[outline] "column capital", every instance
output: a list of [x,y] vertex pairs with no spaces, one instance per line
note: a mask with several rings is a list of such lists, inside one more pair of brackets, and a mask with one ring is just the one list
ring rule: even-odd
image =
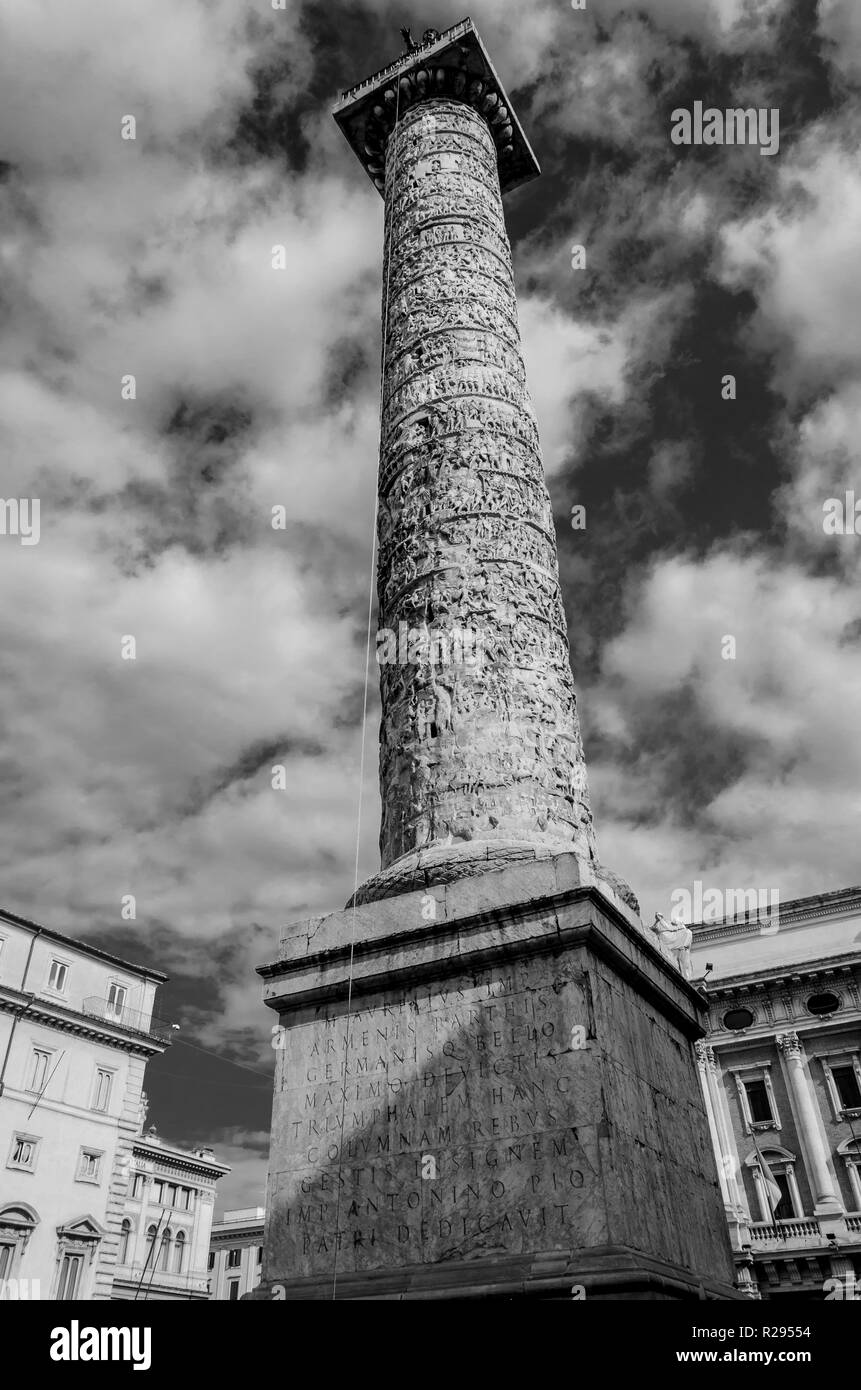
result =
[[776,1040],[778,1046],[785,1056],[789,1059],[800,1059],[802,1055],[802,1046],[797,1032],[793,1031],[788,1031],[777,1035]]
[[695,1051],[698,1064],[702,1070],[707,1069],[712,1072],[716,1072],[716,1061],[714,1051],[711,1045],[704,1039],[700,1039],[695,1044]]

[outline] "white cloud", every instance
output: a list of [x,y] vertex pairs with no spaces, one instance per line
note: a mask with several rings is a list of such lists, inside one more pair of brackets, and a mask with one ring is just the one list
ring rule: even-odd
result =
[[[699,811],[700,877],[707,871],[727,885],[746,881],[738,875],[754,873],[778,886],[785,897],[849,883],[857,879],[857,826],[861,803],[861,746],[855,736],[855,713],[861,702],[861,639],[846,640],[861,615],[857,591],[835,579],[813,577],[750,546],[745,554],[719,549],[700,561],[680,556],[658,562],[632,600],[626,629],[605,648],[601,683],[584,698],[616,705],[615,726],[624,720],[624,747],[635,752],[638,721],[687,688],[702,725],[695,737],[707,755],[709,728],[718,741],[747,748],[737,767],[723,767],[714,788],[703,787]],[[636,827],[643,840],[635,859],[644,864],[653,838],[664,844],[669,820],[690,870],[696,869],[696,844],[686,840],[663,779],[665,751],[626,767],[633,779],[633,816],[625,810],[624,781],[610,782],[610,812],[628,824],[615,838],[623,847],[636,819],[639,786],[645,778],[656,799],[656,826]],[[727,634],[736,637],[736,660],[722,660],[720,643]],[[689,776],[700,786],[695,746],[690,746]],[[605,849],[606,824],[601,832],[602,856],[619,871],[631,873],[626,864],[611,862]],[[644,882],[655,891],[655,869],[647,869]]]
[[[134,0],[80,0],[72,7],[59,0],[43,0],[38,4],[15,3],[5,8],[3,46],[0,58],[0,114],[4,130],[4,157],[58,175],[106,162],[116,166],[139,157],[139,150],[195,130],[210,138],[227,133],[239,103],[249,101],[254,91],[249,67],[269,43],[283,43],[285,74],[302,63],[304,50],[296,13],[291,9],[278,15],[268,6],[256,9],[253,29],[247,11],[228,0],[151,0],[143,7]],[[120,140],[121,117],[134,114],[138,124],[136,145]],[[25,85],[19,81],[21,72],[29,74]]]
[[779,349],[777,384],[791,397],[798,391],[811,391],[837,373],[861,371],[861,283],[857,274],[857,252],[861,239],[861,177],[854,145],[843,147],[835,131],[823,126],[815,128],[778,172],[781,201],[762,212],[738,219],[723,229],[720,272],[723,282],[734,289],[751,288],[758,298],[757,334],[765,345]]
[[620,401],[624,394],[624,375],[627,362],[627,345],[621,333],[579,322],[547,301],[525,296],[518,307],[529,384],[538,419],[545,470],[550,475],[576,450],[579,440],[583,397],[588,393],[599,393],[609,400]]

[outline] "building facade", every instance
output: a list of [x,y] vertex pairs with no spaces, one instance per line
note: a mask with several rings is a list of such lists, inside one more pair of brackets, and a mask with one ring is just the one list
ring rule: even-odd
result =
[[225,1212],[221,1220],[213,1224],[209,1256],[210,1298],[214,1300],[236,1301],[257,1287],[262,1277],[265,1211],[263,1206]]
[[152,1016],[156,989],[167,977],[9,913],[0,911],[0,1295],[66,1299],[110,1299],[120,1247],[127,1181],[135,1137],[141,1125],[145,1068],[150,1058],[163,1052],[170,1039],[170,1027]]
[[753,1298],[840,1298],[861,1292],[861,889],[855,888],[792,901],[764,914],[755,909],[734,918],[693,925],[693,978],[701,980],[710,1002],[710,1033],[696,1049],[740,1286]]
[[188,1151],[164,1143],[152,1129],[133,1143],[128,1185],[120,1231],[120,1241],[113,1286],[113,1298],[124,1300],[206,1300],[209,1296],[208,1261],[216,1182],[231,1169],[215,1160],[209,1147]]

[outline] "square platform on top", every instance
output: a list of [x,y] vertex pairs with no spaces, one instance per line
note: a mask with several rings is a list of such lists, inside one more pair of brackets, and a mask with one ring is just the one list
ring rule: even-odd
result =
[[506,110],[512,133],[508,140],[510,154],[500,150],[499,171],[501,189],[503,193],[539,175],[540,167],[474,24],[468,17],[427,42],[422,43],[367,79],[342,93],[332,114],[364,168],[375,162],[367,148],[368,124],[373,120],[374,107],[387,106],[389,119],[394,115],[392,98],[386,104],[385,93],[393,93],[397,101],[398,83],[426,68],[432,76],[441,70],[448,74],[446,86],[436,88],[433,80],[429,83],[428,94],[418,99],[429,100],[435,95],[451,97],[450,85],[458,73],[466,77],[466,92],[476,78],[483,84],[481,103],[493,96]]

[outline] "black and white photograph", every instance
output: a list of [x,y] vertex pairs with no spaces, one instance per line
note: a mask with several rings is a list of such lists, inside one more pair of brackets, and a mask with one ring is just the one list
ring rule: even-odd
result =
[[[566,1333],[601,1327],[634,1371],[690,1363],[802,1363],[824,1375],[827,1337],[854,1316],[813,1306],[861,1301],[861,13],[859,0],[489,0],[421,5],[360,0],[0,0],[0,1305],[4,1350],[32,1317],[35,1363],[53,1378],[100,1360],[154,1373],[206,1365],[162,1336],[190,1303],[424,1303],[499,1322],[497,1304],[555,1302]],[[290,1327],[291,1312],[193,1313],[203,1336]],[[316,1312],[324,1337],[341,1319]]]

